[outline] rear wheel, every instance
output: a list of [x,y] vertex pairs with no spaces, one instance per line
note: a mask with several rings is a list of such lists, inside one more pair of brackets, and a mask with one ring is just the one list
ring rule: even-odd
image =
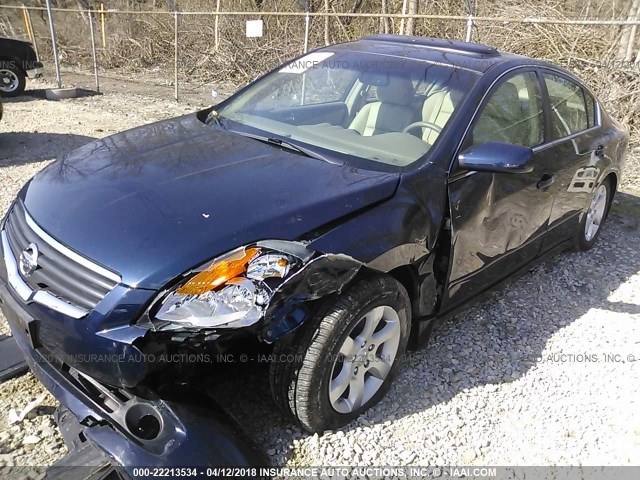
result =
[[334,303],[310,324],[293,346],[276,346],[275,359],[271,369],[271,386],[274,399],[286,412],[292,414],[306,430],[317,432],[342,426],[379,401],[386,391],[406,349],[411,317],[409,297],[403,286],[391,277],[382,276],[362,280],[336,299]]
[[20,95],[25,90],[26,84],[26,75],[22,70],[14,66],[9,68],[8,66],[0,68],[0,96],[11,97]]
[[604,222],[608,214],[610,206],[612,193],[612,185],[609,179],[605,179],[605,181],[596,188],[594,192],[589,206],[580,225],[576,241],[576,250],[587,251],[594,246],[599,236]]

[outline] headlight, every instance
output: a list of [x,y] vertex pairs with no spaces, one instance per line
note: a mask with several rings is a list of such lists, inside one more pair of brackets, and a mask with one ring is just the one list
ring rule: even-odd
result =
[[[302,264],[303,258],[297,255],[276,251],[269,248],[263,248],[259,245],[254,247],[243,247],[228,254],[197,270],[192,276],[161,296],[149,311],[150,327],[155,330],[199,329],[212,328],[235,328],[252,325],[261,319],[277,285],[293,270]],[[281,245],[285,242],[262,242],[262,245]],[[301,249],[300,244],[294,244],[294,252]],[[306,257],[311,255],[302,247]]]

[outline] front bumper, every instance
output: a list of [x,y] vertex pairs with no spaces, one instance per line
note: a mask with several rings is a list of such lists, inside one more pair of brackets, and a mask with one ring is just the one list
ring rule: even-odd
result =
[[148,363],[146,357],[132,343],[147,332],[130,324],[131,318],[137,318],[142,307],[155,295],[154,291],[133,288],[120,284],[116,285],[90,312],[80,320],[73,313],[74,306],[62,301],[43,290],[33,290],[25,281],[18,271],[19,257],[9,248],[6,224],[0,228],[0,284],[5,284],[24,312],[33,319],[30,325],[15,324],[29,340],[32,347],[40,348],[53,358],[72,367],[101,382],[124,387],[134,387],[148,374]]
[[26,72],[28,78],[33,79],[38,78],[42,76],[44,71],[43,64],[40,62],[32,62],[31,67],[32,68],[27,69]]
[[10,292],[8,287],[0,276],[0,306],[8,321],[15,338],[23,352],[32,371],[43,384],[77,419],[82,428],[82,434],[107,454],[115,465],[122,466],[131,477],[141,478],[132,471],[136,467],[264,466],[268,463],[265,457],[258,452],[244,435],[239,426],[219,409],[212,411],[212,400],[206,399],[209,408],[204,407],[204,400],[196,404],[192,395],[188,404],[151,397],[147,399],[134,396],[129,393],[107,387],[69,367],[54,360],[50,362],[45,351],[40,348],[34,348],[27,333],[34,320],[20,305]]

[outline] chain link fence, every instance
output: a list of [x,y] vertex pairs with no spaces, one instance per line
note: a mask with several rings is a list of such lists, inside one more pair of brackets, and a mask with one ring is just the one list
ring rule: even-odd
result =
[[[189,82],[225,85],[231,90],[308,49],[356,39],[368,34],[402,32],[411,18],[415,35],[473,41],[489,44],[503,50],[548,60],[573,70],[591,84],[609,109],[635,129],[640,113],[640,63],[617,60],[620,39],[626,30],[637,31],[640,20],[618,19],[564,19],[552,11],[556,18],[526,16],[526,7],[507,11],[520,17],[470,16],[463,3],[456,15],[381,13],[315,12],[295,11],[297,2],[278,2],[284,11],[218,11],[108,10],[101,4],[89,10],[52,8],[51,12],[57,39],[57,52],[62,69],[62,81],[69,70],[95,74],[94,88],[98,89],[101,74],[117,77],[152,79],[173,87],[174,99],[179,100],[181,88]],[[46,7],[1,6],[0,11],[0,34],[31,40],[46,65],[54,65],[51,29]],[[247,21],[262,21],[262,37],[247,37]]]

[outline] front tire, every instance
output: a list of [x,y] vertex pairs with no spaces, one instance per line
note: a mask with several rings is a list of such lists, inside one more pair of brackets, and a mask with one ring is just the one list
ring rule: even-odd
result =
[[591,249],[595,244],[601,232],[603,224],[608,215],[612,199],[613,189],[611,181],[607,178],[594,191],[590,204],[581,221],[576,239],[576,250],[581,251],[585,251]]
[[320,432],[347,424],[380,400],[387,390],[406,350],[411,319],[410,301],[407,292],[399,282],[389,276],[376,276],[359,281],[338,297],[310,323],[292,345],[277,345],[275,349],[275,360],[271,367],[271,390],[275,401],[285,412],[294,416],[305,429],[311,432]]
[[0,96],[7,97],[14,97],[23,93],[26,87],[26,73],[17,67],[13,66],[12,67],[0,68]]

